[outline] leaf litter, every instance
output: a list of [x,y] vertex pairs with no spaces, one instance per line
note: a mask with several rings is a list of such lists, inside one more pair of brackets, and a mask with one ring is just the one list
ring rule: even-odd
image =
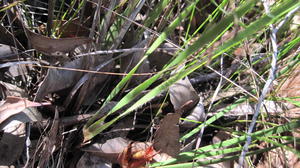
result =
[[[12,165],[34,167],[100,167],[110,168],[119,165],[124,168],[146,167],[155,162],[160,162],[180,158],[180,153],[187,149],[191,150],[195,149],[196,135],[184,142],[178,141],[187,132],[198,127],[206,118],[222,112],[234,100],[245,94],[242,90],[229,95],[226,87],[230,85],[226,82],[222,83],[223,89],[214,103],[209,98],[215,87],[215,81],[219,76],[204,68],[172,84],[161,96],[144,105],[122,120],[110,127],[104,132],[93,138],[90,145],[81,146],[83,138],[81,133],[83,124],[97,112],[112,90],[123,77],[101,74],[101,72],[110,72],[126,74],[142,59],[146,51],[135,52],[121,59],[114,60],[119,54],[95,55],[88,55],[89,52],[100,50],[117,49],[137,47],[142,48],[149,47],[153,36],[146,33],[139,34],[140,27],[136,28],[135,22],[144,22],[148,13],[147,8],[132,8],[144,3],[130,5],[125,2],[112,2],[102,2],[103,8],[92,2],[87,2],[82,6],[83,12],[68,10],[77,7],[68,4],[66,8],[60,8],[71,15],[61,20],[53,20],[52,34],[46,34],[44,29],[46,21],[40,14],[47,10],[47,4],[34,8],[38,3],[22,2],[14,7],[9,16],[15,18],[14,23],[6,23],[9,19],[3,22],[5,26],[0,25],[0,55],[1,71],[1,87],[0,124],[1,128],[0,145],[0,165]],[[249,40],[243,47],[236,47],[225,59],[225,77],[235,80],[249,90],[255,88],[264,76],[254,72],[262,70],[263,66],[258,66],[253,63],[263,57],[267,42],[258,42]],[[282,104],[272,100],[265,101],[265,107],[263,113],[267,113],[271,116],[278,116],[284,113],[286,118],[291,119],[299,117],[297,100],[299,95],[297,88],[299,74],[297,68],[278,91],[278,97],[283,99]],[[165,65],[177,54],[154,51],[142,64],[136,73],[151,73],[163,70]],[[253,115],[253,101],[243,103],[227,112],[219,122],[227,122],[235,118],[243,119]],[[105,116],[126,93],[146,80],[148,76],[134,76],[109,103],[114,103],[108,110],[102,110],[97,118]],[[211,143],[217,143],[227,140],[233,133],[209,127],[201,146]],[[240,29],[238,23],[209,49],[205,51],[204,55],[210,55],[223,43],[236,36]],[[181,68],[172,69],[151,86],[147,92],[161,82],[178,73]],[[129,103],[123,108],[99,123],[99,127],[112,120],[134,103]],[[170,21],[159,18],[149,27],[154,30],[158,29]],[[118,12],[126,11],[123,16],[128,16],[129,20],[124,21],[114,13],[109,12],[106,7]],[[283,151],[293,158],[286,163],[291,166],[297,165],[298,159],[296,155]],[[235,161],[231,161],[213,165],[217,167],[234,167]],[[196,17],[192,17],[192,30],[196,29],[199,23]],[[101,22],[94,20],[93,27],[91,25],[96,11],[100,13]],[[242,82],[257,78],[261,79],[248,86]],[[209,157],[199,160],[204,162],[208,160],[230,156],[230,154],[217,157]],[[214,104],[210,114],[206,114],[205,110],[210,103]],[[268,155],[284,160],[283,154],[273,155],[271,150]],[[25,93],[13,95],[10,93],[18,91],[18,86],[25,88],[20,91]],[[171,35],[172,41],[186,42],[180,38]],[[262,161],[258,166],[268,166],[267,159],[261,159]],[[174,31],[179,34],[187,27],[181,26]],[[167,9],[165,14],[171,18],[176,16]],[[174,7],[181,11],[181,7],[169,3],[168,9]],[[235,72],[242,66],[246,67],[250,70]],[[201,13],[201,24],[208,13]],[[260,65],[267,65],[268,58],[264,58]],[[28,111],[37,116],[31,118],[27,116]],[[219,69],[218,62],[213,62],[214,68]],[[163,43],[162,48],[170,47],[169,43]],[[244,127],[237,124],[235,129],[239,130]],[[298,134],[294,132],[290,135],[299,138]],[[7,80],[14,88],[8,88]],[[77,59],[76,55],[87,55]],[[190,59],[182,67],[186,68]],[[30,11],[25,17],[24,11]],[[263,143],[259,143],[260,147],[265,147]],[[120,31],[115,29],[120,24]],[[95,73],[84,72],[86,69]],[[32,141],[32,145],[28,145],[28,141]],[[273,162],[279,165],[283,162]],[[261,55],[255,57],[256,52]],[[209,8],[215,5],[209,4]],[[127,12],[133,12],[129,16]],[[257,162],[260,158],[254,158]],[[228,148],[218,148],[224,150]]]

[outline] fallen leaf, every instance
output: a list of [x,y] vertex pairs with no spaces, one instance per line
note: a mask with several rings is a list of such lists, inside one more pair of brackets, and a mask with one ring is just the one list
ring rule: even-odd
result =
[[54,20],[53,23],[53,25],[62,25],[58,28],[57,29],[57,34],[61,34],[62,39],[63,38],[68,37],[87,37],[89,35],[89,31],[88,27],[86,27],[80,23],[79,19],[75,19],[71,21]]
[[[27,74],[28,72],[28,65],[18,64],[20,61],[18,57],[23,57],[25,58],[29,56],[25,54],[20,54],[20,51],[18,54],[18,50],[14,47],[2,44],[0,44],[0,63],[7,63],[6,64],[10,63],[9,67],[6,69],[4,69],[6,74],[7,75],[13,77],[13,78],[18,76]],[[0,64],[2,65],[4,64]]]
[[8,45],[2,44],[0,44],[0,62],[6,62],[13,59],[17,59],[17,49],[14,47]]
[[7,119],[13,115],[14,115],[21,112],[25,109],[29,107],[36,107],[44,105],[50,105],[50,103],[43,103],[33,102],[28,100],[24,98],[11,96],[7,96],[7,97],[4,104],[1,106],[0,107],[0,124]]
[[[82,72],[73,71],[56,69],[49,69],[46,76],[43,81],[39,87],[34,100],[38,101],[42,100],[47,94],[55,92],[73,86],[80,78],[82,76]],[[81,59],[77,59],[70,62],[69,62],[64,66],[62,67],[67,68],[80,69],[83,65],[84,64],[82,60]]]
[[156,154],[160,154],[153,149],[153,144],[149,142],[133,142],[127,139],[121,138],[122,137],[118,137],[116,138],[107,140],[105,143],[96,143],[90,146],[82,148],[81,150],[86,152],[93,156],[97,156],[103,160],[105,162],[117,163],[119,164],[124,168],[134,168],[145,165],[146,163],[151,161]]
[[[162,152],[160,153],[165,153],[170,156],[172,157],[176,157],[179,153],[180,149],[179,137],[180,137],[179,133],[179,129],[178,122],[179,124],[180,114],[178,113],[168,113],[162,120],[159,125],[159,129],[155,132],[154,141],[154,146],[155,150]],[[166,135],[167,132],[167,137]]]
[[[0,106],[1,111],[0,112],[0,116],[1,120],[6,120],[0,124],[0,128],[1,132],[0,143],[0,165],[4,165],[8,166],[16,162],[16,161],[21,155],[24,149],[25,145],[25,139],[26,131],[25,123],[33,121],[41,121],[42,117],[35,107],[31,107],[27,108],[30,104],[35,106],[35,102],[31,103],[27,100],[20,97],[27,97],[26,93],[22,89],[8,83],[2,82],[1,83],[6,89],[7,98],[4,100],[4,104]],[[18,109],[22,111],[15,115],[9,113],[11,112],[16,113]],[[25,104],[22,103],[26,102],[26,109],[21,107]],[[19,104],[21,108],[18,108]]]
[[[203,121],[204,121],[206,116],[204,106],[202,102],[203,101],[199,101],[197,105],[191,110],[190,114],[186,117],[185,118],[186,120],[182,121],[180,124],[181,127],[189,128],[194,127],[199,124],[197,122]],[[195,122],[193,122],[187,120],[190,120],[197,121]]]
[[[193,87],[188,78],[189,77],[186,77],[176,82],[172,85],[169,87],[170,97],[171,102],[173,105],[175,110],[179,109],[182,106],[187,102],[191,100],[194,102],[194,106],[199,100],[199,97],[196,91]],[[178,70],[174,71],[171,73],[176,73]]]
[[63,38],[57,39],[47,37],[33,32],[24,26],[27,38],[29,39],[30,43],[34,49],[38,51],[47,55],[56,56],[61,56],[68,55],[68,53],[72,52],[77,47],[91,42],[93,41],[89,38],[85,37]]
[[[89,67],[86,67],[87,63],[88,65],[88,60],[94,56],[87,56],[85,57],[81,57],[65,64],[62,68],[66,68],[66,70],[60,69],[49,69],[46,76],[38,89],[37,93],[36,94],[35,100],[38,101],[42,100],[47,94],[56,92],[73,86],[76,85],[71,92],[66,101],[64,104],[67,105],[69,104],[79,88],[89,79],[89,74],[87,73],[83,75],[83,72],[82,72],[67,70],[68,68],[75,69],[97,68],[97,66],[100,66],[103,62],[107,60],[107,58],[103,57],[98,57],[95,62],[94,64]],[[95,85],[105,81],[107,75],[97,74],[93,76],[94,82]],[[114,63],[111,63],[101,68],[101,71],[108,71],[112,68],[113,64]]]
[[[173,57],[174,53],[175,55],[175,50],[168,52],[170,51],[164,50],[160,50],[162,51],[154,51],[148,58],[151,69],[155,69],[157,71],[161,70]],[[164,43],[159,47],[163,49],[166,48],[173,48],[174,46],[172,44],[168,43]]]
[[118,163],[118,158],[119,156],[128,145],[130,142],[129,140],[119,137],[116,138],[107,140],[105,143],[94,143],[93,145],[86,147],[82,148],[81,150],[92,154],[101,158],[112,163]]
[[[175,110],[175,111],[179,109],[183,106],[187,109],[184,110],[190,111],[190,114],[185,118],[189,120],[202,121],[205,119],[205,112],[203,104],[199,101],[200,99],[196,91],[192,85],[188,77],[186,77],[176,82],[172,85],[169,87],[170,97],[171,103],[172,103]],[[197,123],[186,121],[184,121],[180,123],[181,126],[186,127],[192,127],[196,125]],[[185,106],[185,105],[188,101],[192,101],[192,102],[189,106]],[[175,73],[180,70],[180,68],[176,70],[171,73]],[[199,103],[195,107],[193,106],[197,103]]]

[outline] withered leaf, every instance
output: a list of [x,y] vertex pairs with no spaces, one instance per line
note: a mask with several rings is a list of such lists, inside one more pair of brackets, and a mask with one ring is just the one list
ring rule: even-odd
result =
[[11,116],[21,112],[26,108],[31,107],[36,107],[44,105],[50,105],[50,103],[43,103],[33,102],[28,100],[24,98],[11,96],[8,96],[6,99],[6,100],[3,105],[0,106],[0,124],[4,121]]
[[76,47],[92,42],[92,39],[85,37],[64,38],[56,39],[50,38],[33,32],[24,26],[25,31],[28,38],[33,48],[40,52],[45,54],[48,55],[57,56],[61,56],[66,55],[75,49]]
[[154,145],[153,145],[155,150],[160,152],[160,158],[157,159],[153,158],[156,160],[162,161],[172,158],[170,157],[175,157],[179,154],[180,150],[180,144],[179,140],[180,136],[179,131],[179,120],[182,114],[185,110],[189,109],[192,104],[194,104],[193,100],[189,100],[176,110],[175,109],[175,113],[170,113],[165,116],[161,121],[159,125],[159,129],[155,132],[154,141]]
[[131,142],[127,139],[121,138],[122,137],[118,137],[116,138],[110,139],[106,141],[107,142],[101,144],[99,143],[94,143],[93,145],[86,147],[82,148],[81,150],[92,154],[101,158],[107,161],[114,163],[118,163],[118,157],[128,145]]
[[[170,99],[173,105],[175,110],[179,109],[182,106],[187,102],[191,100],[193,101],[193,105],[194,105],[199,101],[199,97],[196,91],[193,87],[188,78],[189,77],[186,77],[178,81],[169,87],[170,97]],[[174,71],[171,73],[176,73],[177,71],[178,70]]]
[[169,156],[176,157],[179,153],[180,149],[179,136],[180,138],[179,131],[179,127],[178,125],[180,117],[180,113],[169,113],[164,117],[160,123],[159,128],[156,132],[155,134],[154,141],[154,146],[155,150],[162,152],[160,153],[165,153],[169,155]]

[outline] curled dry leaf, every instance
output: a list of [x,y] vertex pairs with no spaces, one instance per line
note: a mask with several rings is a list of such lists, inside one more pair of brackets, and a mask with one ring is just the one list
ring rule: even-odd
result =
[[[35,100],[39,101],[43,99],[47,94],[56,92],[73,86],[77,83],[81,83],[75,88],[81,88],[78,86],[82,86],[82,85],[87,79],[87,74],[83,75],[83,73],[82,72],[67,70],[53,69],[49,69],[46,76],[38,90],[36,95]],[[86,56],[88,57],[83,57],[79,58],[67,63],[62,67],[64,68],[78,69],[82,69],[86,68],[87,60],[88,60],[93,56]],[[95,84],[98,84],[106,80],[107,75],[100,75],[96,74],[94,78],[98,80],[94,80]],[[100,58],[96,60],[94,64],[90,68],[97,66],[104,62],[107,58],[101,57],[101,60]],[[113,64],[112,63],[105,66],[105,67],[100,70],[104,71],[109,71],[111,68]],[[73,96],[76,93],[77,89],[74,89],[73,94],[72,92]],[[72,97],[68,98],[69,103],[71,98]],[[80,80],[82,78],[86,78],[86,79]]]
[[[0,139],[0,165],[10,165],[14,163],[18,159],[22,153],[23,149],[25,145],[25,122],[42,120],[38,111],[31,106],[39,106],[40,103],[31,102],[21,97],[27,97],[23,90],[13,85],[3,82],[1,83],[6,87],[8,96],[7,97],[3,102],[3,103],[0,107],[0,119],[1,117],[0,129],[3,133]],[[30,106],[32,108],[26,108]]]
[[[190,110],[190,114],[185,118],[189,120],[199,121],[203,121],[205,118],[205,112],[203,104],[200,100],[199,102],[199,97],[196,91],[192,85],[188,77],[186,77],[178,81],[169,87],[171,104],[172,103],[173,105],[175,110],[177,110],[183,106],[189,101],[192,101],[193,103],[189,105],[189,109],[184,109],[186,110]],[[196,123],[185,120],[179,124],[184,127],[192,127],[196,125]],[[192,109],[191,109],[197,102],[199,104]],[[171,73],[176,73],[177,70]]]
[[24,26],[27,38],[28,38],[32,47],[38,51],[47,55],[58,56],[62,56],[66,55],[74,50],[76,47],[92,42],[91,38],[83,37],[65,38],[55,39],[40,35],[31,31],[27,28]]
[[191,100],[196,104],[199,100],[199,97],[197,93],[190,82],[187,76],[184,78],[178,81],[169,87],[170,95],[170,99],[173,105],[175,110],[179,109],[182,106],[187,102]]
[[203,101],[199,101],[197,105],[192,109],[190,113],[185,119],[188,119],[183,121],[180,124],[181,127],[189,128],[194,127],[199,123],[193,122],[191,122],[187,120],[200,121],[204,121],[206,116],[204,106],[202,102]]
[[29,107],[36,107],[44,105],[49,105],[51,104],[47,102],[45,103],[39,103],[30,101],[24,98],[11,96],[8,96],[4,104],[0,106],[0,124],[4,121],[11,116],[21,112],[25,109]]
[[101,158],[112,163],[118,163],[118,157],[128,145],[130,142],[129,140],[119,137],[111,139],[108,140],[104,143],[94,143],[93,145],[86,147],[82,148],[81,150],[92,154]]

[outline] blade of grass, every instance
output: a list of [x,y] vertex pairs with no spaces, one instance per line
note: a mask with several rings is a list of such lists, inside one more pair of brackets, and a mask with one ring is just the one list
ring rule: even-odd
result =
[[223,110],[219,112],[210,118],[204,123],[195,128],[191,131],[180,138],[180,141],[183,141],[192,136],[198,132],[205,126],[212,123],[221,117],[226,113],[233,109],[237,106],[245,101],[247,99],[243,98],[245,99],[240,99],[236,101],[236,102],[231,105],[227,107]]
[[[88,140],[94,136],[101,132],[119,119],[133,111],[134,109],[143,105],[147,101],[151,100],[155,94],[156,90],[146,95],[136,103],[129,109],[119,116],[115,118],[111,121],[101,126],[101,124],[105,119],[109,115],[118,110],[124,106],[132,101],[139,93],[147,88],[155,81],[168,69],[173,66],[178,65],[186,59],[190,55],[197,51],[206,44],[213,40],[225,29],[234,21],[234,16],[240,17],[244,15],[249,10],[249,6],[253,6],[257,0],[252,0],[244,3],[234,11],[234,12],[223,19],[216,25],[208,31],[199,39],[192,45],[182,52],[169,64],[165,67],[163,71],[158,72],[158,73],[135,88],[130,92],[122,99],[119,102],[106,116],[100,119],[87,127],[84,128],[84,132],[85,140]],[[166,37],[174,28],[171,24],[166,31],[162,33],[146,53],[144,59],[140,60],[142,61],[160,45]],[[129,72],[129,73],[117,86],[113,91],[120,92],[119,84],[123,87],[138,67],[141,62]],[[188,6],[190,7],[185,9],[188,11],[182,13],[182,14],[173,22],[175,26],[177,22],[179,23],[182,18],[185,18],[193,6]],[[167,81],[162,85],[158,87],[158,89],[165,89],[173,83],[177,81],[173,79],[171,82]],[[177,74],[174,78],[178,80],[185,76],[179,76],[182,74]],[[200,64],[193,67],[193,71],[202,66],[204,64]],[[184,72],[186,76],[191,73],[190,69]],[[111,100],[111,96],[117,94],[113,92],[106,100]],[[176,20],[179,18],[180,20]]]
[[[154,166],[152,167],[162,168],[190,168],[192,167],[203,166],[218,163],[233,160],[235,160],[239,158],[239,155],[236,155],[232,156],[225,156],[221,158],[209,160],[198,162],[193,162],[177,164],[173,165],[163,166]],[[266,152],[276,148],[278,147],[276,146],[266,148],[257,150],[250,152],[247,153],[246,156],[249,156],[258,154]],[[285,145],[289,144],[290,143],[285,143]],[[149,166],[151,167],[153,166]]]
[[268,138],[269,137],[259,137],[258,139],[262,141],[264,141],[268,143],[273,144],[275,146],[281,147],[282,148],[293,153],[298,156],[299,159],[300,157],[300,152],[295,149],[290,147],[286,145],[283,145],[283,144]]
[[286,14],[293,9],[300,5],[300,1],[288,0],[284,2],[283,3],[272,10],[269,15],[264,15],[256,21],[251,23],[251,24],[242,31],[237,34],[234,38],[225,43],[215,51],[215,53],[217,56],[223,53],[228,49],[235,46],[240,43],[243,39],[246,39],[250,35],[254,34],[263,29],[270,24],[274,23],[275,22]]
[[[178,162],[185,162],[191,160],[195,157],[194,152],[201,153],[207,152],[213,150],[220,150],[220,148],[227,147],[227,146],[236,145],[245,142],[247,135],[244,135],[239,137],[220,142],[215,144],[206,146],[198,149],[192,152],[186,152],[180,153],[178,157],[175,159],[171,159],[167,161],[152,164],[151,166],[155,167],[160,166],[171,164],[174,164]],[[296,128],[300,128],[300,120],[296,120],[286,124],[274,127],[272,127],[268,129],[258,131],[251,134],[252,139],[255,140],[261,137],[266,137],[270,136],[274,134],[279,134],[284,132],[291,131]]]
[[21,1],[16,1],[9,4],[5,5],[1,7],[0,8],[1,8],[0,11],[1,12],[5,11],[19,4],[20,3],[24,2],[26,0],[19,0]]
[[[181,20],[187,17],[191,9],[198,1],[194,2],[196,3],[193,3],[182,12],[180,16],[171,23],[166,29],[155,41],[147,51],[145,55],[137,65],[129,72],[127,76],[122,79],[107,98],[100,109],[96,112],[95,116],[90,119],[86,125],[86,127],[91,126],[91,125],[95,120],[101,111],[101,110],[108,102],[114,98],[125,85],[145,59],[161,44],[162,44],[165,39],[166,39],[168,34],[169,34],[180,24]],[[111,114],[130,102],[138,95],[135,93],[139,93],[143,90],[147,88],[155,81],[159,78],[162,73],[163,72],[158,73],[160,74],[153,77],[142,84],[129,93],[109,112],[107,116]],[[102,122],[105,118],[98,120],[98,122],[94,124],[97,125]]]

